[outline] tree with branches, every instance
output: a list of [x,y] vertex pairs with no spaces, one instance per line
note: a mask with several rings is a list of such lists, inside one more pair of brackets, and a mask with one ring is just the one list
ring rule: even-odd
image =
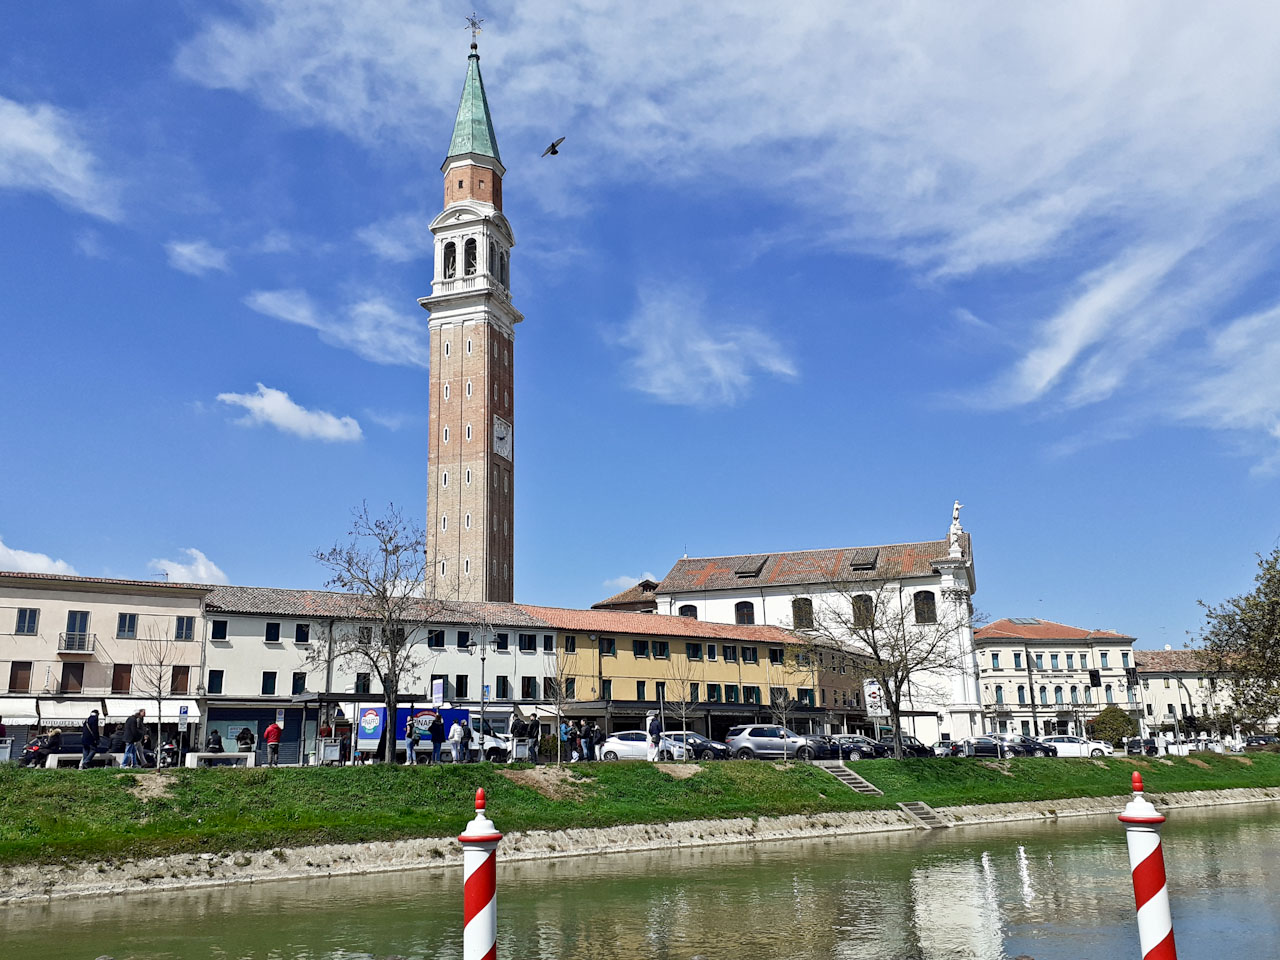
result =
[[1258,567],[1252,591],[1228,599],[1215,606],[1200,600],[1206,619],[1206,626],[1202,634],[1206,668],[1230,680],[1234,708],[1241,718],[1259,725],[1280,713],[1280,546],[1267,555],[1257,555]]
[[400,691],[418,681],[432,656],[416,635],[419,628],[439,614],[444,602],[427,595],[427,560],[424,531],[391,503],[383,517],[372,516],[366,502],[353,511],[347,542],[314,553],[312,557],[330,572],[326,587],[350,595],[349,621],[336,625],[327,647],[318,644],[307,659],[316,665],[329,661],[353,672],[367,672],[379,679],[386,711],[386,734],[382,760],[394,763],[397,737],[396,712]]
[[556,651],[544,652],[544,668],[543,691],[545,699],[549,700],[554,708],[556,717],[554,733],[556,745],[556,761],[558,767],[563,765],[564,742],[560,734],[560,728],[564,718],[564,708],[567,703],[577,698],[577,676],[574,670],[574,660],[561,649],[558,654]]
[[820,638],[858,656],[867,675],[879,684],[893,729],[894,756],[902,759],[902,716],[904,704],[914,701],[945,702],[950,677],[963,668],[968,655],[962,642],[973,621],[967,604],[946,604],[917,607],[913,597],[893,583],[875,585],[858,582],[835,584],[813,611],[812,627],[797,634],[805,638]]
[[[678,730],[689,731],[689,721],[697,712],[700,674],[699,661],[691,661],[688,656],[672,655],[667,663],[663,699],[665,711],[678,725]],[[690,759],[690,751],[685,750],[684,760]]]
[[185,651],[191,645],[179,642],[166,630],[154,628],[146,630],[145,638],[137,642],[134,662],[131,672],[131,685],[148,700],[155,703],[155,723],[156,735],[154,743],[157,769],[162,745],[162,714],[163,700],[172,693],[173,668],[185,662]]

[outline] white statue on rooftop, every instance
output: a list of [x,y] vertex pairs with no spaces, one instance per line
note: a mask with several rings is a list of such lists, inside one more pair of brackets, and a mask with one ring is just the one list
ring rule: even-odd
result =
[[960,511],[963,506],[959,500],[955,500],[953,508],[952,521],[950,525],[948,538],[949,552],[951,556],[960,556],[962,552],[960,544],[960,538],[963,531],[959,517]]

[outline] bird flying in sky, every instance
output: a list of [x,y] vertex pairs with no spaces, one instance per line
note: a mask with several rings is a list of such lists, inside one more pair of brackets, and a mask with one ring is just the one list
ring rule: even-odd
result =
[[559,151],[558,148],[564,141],[566,139],[562,136],[550,144],[544,151],[541,156],[544,157],[548,155],[558,155]]

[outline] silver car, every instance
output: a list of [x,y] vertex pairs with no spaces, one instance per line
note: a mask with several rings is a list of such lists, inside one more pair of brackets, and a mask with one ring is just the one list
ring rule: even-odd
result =
[[739,759],[789,759],[799,756],[803,759],[812,758],[813,750],[804,737],[778,725],[761,724],[737,726],[730,729],[725,741],[733,757]]

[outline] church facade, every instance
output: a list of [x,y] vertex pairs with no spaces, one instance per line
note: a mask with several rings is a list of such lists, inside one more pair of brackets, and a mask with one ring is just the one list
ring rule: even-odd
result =
[[448,155],[443,162],[444,208],[429,226],[434,236],[434,277],[431,294],[418,301],[430,314],[429,434],[426,551],[433,574],[428,588],[436,598],[470,601],[511,601],[513,597],[514,409],[514,329],[523,319],[510,296],[510,252],[516,241],[502,209],[502,179],[505,174],[487,102],[476,47],[473,43]]

